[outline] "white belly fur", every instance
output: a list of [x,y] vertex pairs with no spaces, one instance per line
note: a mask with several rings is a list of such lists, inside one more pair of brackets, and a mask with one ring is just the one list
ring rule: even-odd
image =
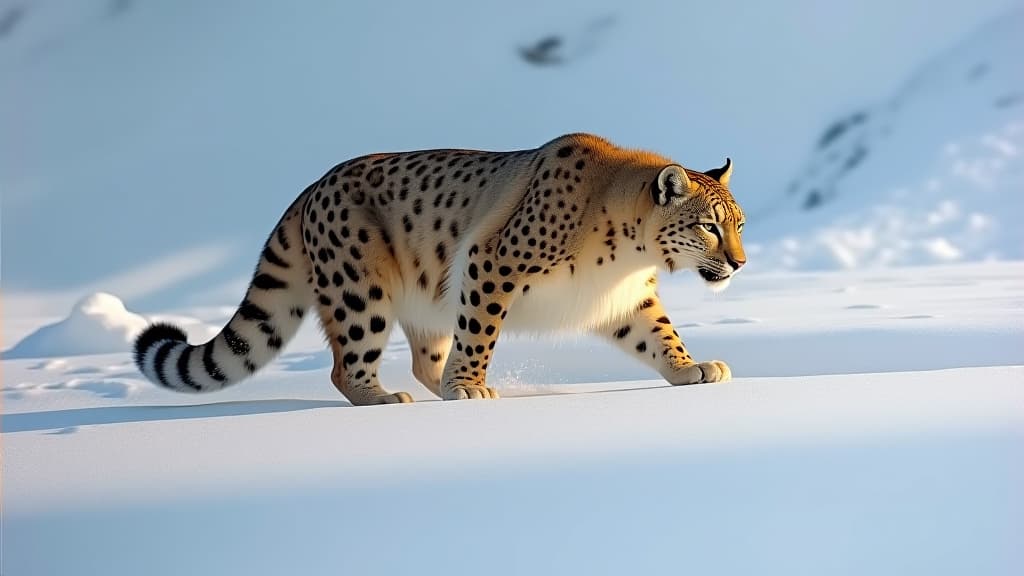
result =
[[626,275],[609,267],[586,276],[581,274],[570,275],[567,269],[531,281],[529,292],[514,302],[505,321],[504,327],[513,331],[537,332],[584,331],[622,318],[635,309],[637,304],[652,293],[652,288],[646,281],[656,272],[654,267],[638,270]]
[[[579,272],[571,276],[567,268],[545,276],[535,276],[529,280],[530,291],[515,300],[504,322],[503,330],[515,332],[580,332],[620,319],[633,311],[638,303],[653,294],[653,287],[646,283],[656,270],[654,266],[628,271],[613,265],[588,270],[587,275]],[[397,314],[401,324],[425,331],[440,333],[451,333],[455,326],[457,306],[451,297],[436,303],[427,292],[407,288],[396,298]],[[451,292],[458,298],[459,290],[455,287]]]

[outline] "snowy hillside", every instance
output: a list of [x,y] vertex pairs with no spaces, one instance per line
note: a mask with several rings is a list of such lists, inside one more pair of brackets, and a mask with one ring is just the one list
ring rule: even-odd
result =
[[804,268],[852,267],[988,259],[1018,259],[1024,257],[1024,232],[1016,221],[1024,209],[1024,69],[1020,67],[1021,32],[1024,28],[1024,6],[1020,6],[975,31],[928,62],[888,98],[852,111],[831,123],[822,134],[807,165],[792,182],[779,205],[761,210],[758,227],[785,227],[781,235],[765,242],[756,258],[767,270],[777,266]]
[[[810,143],[834,113],[887,99],[914,68],[1008,7],[1008,0],[946,2],[940,11],[927,4],[886,2],[810,3],[804,0],[747,4],[742,11],[726,4],[641,0],[627,4],[606,0],[582,4],[524,0],[513,10],[502,4],[456,0],[347,3],[178,2],[130,2],[112,11],[103,0],[0,1],[0,19],[18,7],[0,39],[0,68],[8,83],[0,113],[0,187],[3,193],[4,290],[20,295],[70,291],[72,301],[97,290],[114,293],[131,305],[149,309],[192,304],[186,297],[249,275],[263,238],[295,195],[337,161],[373,151],[449,146],[508,150],[536,146],[561,133],[591,130],[624,145],[655,149],[695,168],[719,166],[727,155],[738,164],[733,180],[737,196],[753,215],[783,192]],[[775,242],[808,230],[801,219],[781,228],[753,218],[746,234],[766,247],[750,265],[776,266]],[[587,52],[558,66],[540,67],[524,62],[519,48],[554,34],[566,38],[568,53]],[[939,154],[952,136],[969,148],[979,132],[916,140],[903,153]],[[148,264],[178,261],[172,275],[153,272],[129,290],[117,279]],[[994,62],[979,86],[1005,75],[1005,58]],[[1012,93],[985,93],[1013,109]],[[975,210],[957,201],[961,222]],[[882,197],[855,206],[857,214]]]
[[[564,341],[502,339],[491,372],[503,400],[438,402],[410,376],[408,344],[397,334],[385,351],[381,377],[391,389],[411,391],[417,404],[351,408],[329,383],[330,359],[315,328],[308,323],[279,359],[247,383],[203,397],[175,395],[143,381],[127,352],[99,355],[45,355],[3,361],[4,574],[468,574],[929,574],[1016,575],[1024,560],[1021,550],[1024,417],[1024,264],[989,263],[884,270],[739,276],[727,293],[713,295],[686,276],[664,284],[662,301],[697,357],[728,359],[738,379],[726,384],[671,388],[629,358],[588,337]],[[211,307],[177,312],[216,326],[230,310]],[[96,323],[81,339],[104,336]]]

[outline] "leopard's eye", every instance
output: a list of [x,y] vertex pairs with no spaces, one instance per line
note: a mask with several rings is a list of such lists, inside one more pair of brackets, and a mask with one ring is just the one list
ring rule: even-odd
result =
[[742,222],[737,225],[737,233],[742,234],[742,233],[744,226],[744,224],[746,223]]
[[709,232],[714,233],[717,231],[717,227],[715,224],[711,223],[702,223],[701,226],[704,229]]

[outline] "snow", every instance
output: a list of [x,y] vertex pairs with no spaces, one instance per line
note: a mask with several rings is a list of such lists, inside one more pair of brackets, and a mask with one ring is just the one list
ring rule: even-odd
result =
[[[1024,210],[1024,165],[1020,151],[1024,148],[1024,107],[1006,97],[1024,92],[1024,78],[1015,55],[1023,48],[1019,33],[1024,25],[1024,6],[1019,5],[980,28],[965,33],[965,37],[924,64],[888,97],[833,122],[783,196],[772,195],[770,208],[763,202],[751,202],[749,229],[758,242],[767,238],[757,263],[762,269],[791,268],[812,269],[925,264],[962,260],[1017,259],[1024,257],[1024,235],[1014,219]],[[772,226],[800,230],[794,238],[773,238]]]
[[149,323],[141,316],[128,312],[119,298],[106,293],[96,293],[82,299],[76,304],[68,317],[56,323],[45,325],[25,338],[4,354],[4,358],[34,357],[56,355],[98,354],[130,350],[130,341]]
[[194,337],[207,339],[218,333],[220,329],[201,325],[193,317],[159,316],[149,319],[129,311],[120,299],[108,293],[99,292],[86,296],[77,302],[67,317],[59,321],[43,325],[3,353],[4,359],[25,358],[56,355],[61,356],[98,354],[130,351],[133,340],[150,322],[158,321],[176,322]]
[[[1024,425],[1024,263],[993,262],[882,270],[741,274],[725,294],[709,294],[690,274],[663,282],[663,302],[696,357],[728,360],[738,379],[721,385],[670,388],[643,367],[595,339],[502,339],[490,374],[503,400],[440,402],[412,380],[407,344],[396,334],[386,352],[381,381],[418,399],[413,405],[353,408],[329,385],[329,357],[314,326],[307,324],[278,360],[246,384],[198,398],[172,394],[142,380],[127,353],[4,359],[4,572],[13,574],[348,573],[733,573],[1012,574],[1024,560],[1015,538],[1024,527],[1024,467],[1020,458]],[[216,326],[230,314],[229,305],[170,311]]]
[[[4,192],[4,294],[74,290],[68,306],[85,292],[110,291],[132,305],[158,309],[191,304],[193,295],[250,274],[257,260],[250,247],[260,244],[293,197],[336,162],[370,152],[450,146],[507,150],[537,146],[564,132],[590,131],[619,143],[658,151],[698,170],[720,166],[727,155],[737,163],[733,190],[751,216],[746,233],[751,242],[770,244],[784,234],[801,235],[887,197],[863,192],[897,185],[912,190],[939,176],[949,196],[965,212],[984,212],[994,223],[987,231],[1000,237],[1005,215],[983,208],[998,194],[964,186],[1005,152],[1003,140],[1020,149],[1020,139],[976,111],[983,102],[1006,119],[1020,119],[1020,83],[1003,92],[991,90],[1016,72],[1012,55],[1024,52],[1020,37],[996,34],[1009,44],[970,91],[924,85],[895,118],[892,145],[873,141],[868,186],[843,185],[860,200],[820,222],[787,221],[800,206],[779,200],[832,116],[885,105],[911,84],[922,63],[952,49],[993,16],[1015,23],[1009,0],[983,0],[945,4],[886,2],[817,3],[801,0],[746,5],[743,10],[717,3],[600,0],[582,5],[531,0],[508,5],[459,1],[379,3],[244,4],[193,2],[138,2],[114,17],[89,2],[50,0],[25,5],[24,19],[3,40],[0,65],[12,80],[0,119],[12,137],[0,140],[0,188]],[[564,66],[538,68],[523,62],[516,49],[550,35],[563,35],[566,53],[587,52]],[[984,234],[977,249],[965,247],[948,232],[927,230],[907,234],[945,237],[969,259],[986,258],[996,242]],[[833,268],[838,263],[820,249],[815,259],[796,252],[793,266]],[[961,79],[977,62],[952,62],[958,65],[938,77]],[[788,217],[772,222],[760,213],[769,204],[783,206]],[[941,166],[955,161],[972,179],[944,175]],[[774,269],[775,250],[764,250],[762,270]],[[872,164],[882,157],[897,160],[903,171]],[[940,154],[948,143],[961,150],[947,162]],[[934,263],[922,249],[901,257]],[[940,165],[905,172],[922,158]],[[940,96],[938,106],[924,106],[929,93]],[[856,259],[862,265],[877,261],[867,253]],[[338,22],[355,24],[339,35]],[[969,127],[963,133],[942,126]]]
[[[17,82],[0,115],[15,136],[1,142],[4,231],[2,402],[3,496],[1,574],[679,574],[1021,574],[1024,568],[1024,250],[1024,233],[1015,220],[1024,209],[1024,88],[1019,63],[1024,7],[996,0],[935,6],[928,3],[773,3],[737,11],[717,5],[596,3],[590,13],[533,0],[511,11],[478,4],[289,6],[146,2],[102,15],[85,4],[62,0],[34,5],[5,39],[0,62]],[[352,408],[329,383],[331,356],[310,320],[274,363],[242,385],[200,397],[176,395],[146,382],[131,362],[130,341],[151,320],[184,326],[192,342],[208,340],[232,314],[249,280],[257,247],[294,194],[338,160],[373,151],[448,146],[514,150],[580,129],[665,153],[697,169],[737,160],[734,191],[749,216],[745,237],[750,263],[723,294],[710,294],[691,274],[662,280],[661,298],[694,357],[729,361],[737,380],[724,384],[674,388],[605,343],[590,337],[502,338],[488,374],[502,401],[440,402],[412,379],[407,341],[395,330],[379,372],[386,388],[412,393],[416,404]],[[572,65],[539,70],[518,61],[515,48],[550,34],[565,34]],[[600,35],[579,32],[604,21]]]

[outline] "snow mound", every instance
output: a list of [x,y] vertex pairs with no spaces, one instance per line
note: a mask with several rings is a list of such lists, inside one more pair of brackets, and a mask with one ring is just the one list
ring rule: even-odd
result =
[[76,303],[68,317],[56,323],[44,326],[27,336],[4,354],[4,358],[45,357],[126,352],[130,350],[132,341],[149,323],[147,319],[127,310],[120,299],[110,294],[99,292],[86,296]]
[[973,32],[956,45],[925,64],[887,100],[848,113],[823,130],[810,159],[781,200],[763,214],[757,228],[809,231],[772,239],[754,249],[763,267],[818,269],[1024,258],[1024,234],[1014,221],[1024,208],[1024,80],[1016,56],[1024,47],[1019,31],[1024,29],[1024,7],[1018,7]]
[[[136,336],[152,321],[128,310],[120,299],[108,293],[98,292],[84,297],[76,303],[68,317],[58,322],[44,326],[27,336],[3,354],[4,359],[25,358],[37,358],[129,352]],[[202,324],[191,318],[169,317],[178,322],[189,331],[191,336],[208,337],[217,332],[214,328]]]

